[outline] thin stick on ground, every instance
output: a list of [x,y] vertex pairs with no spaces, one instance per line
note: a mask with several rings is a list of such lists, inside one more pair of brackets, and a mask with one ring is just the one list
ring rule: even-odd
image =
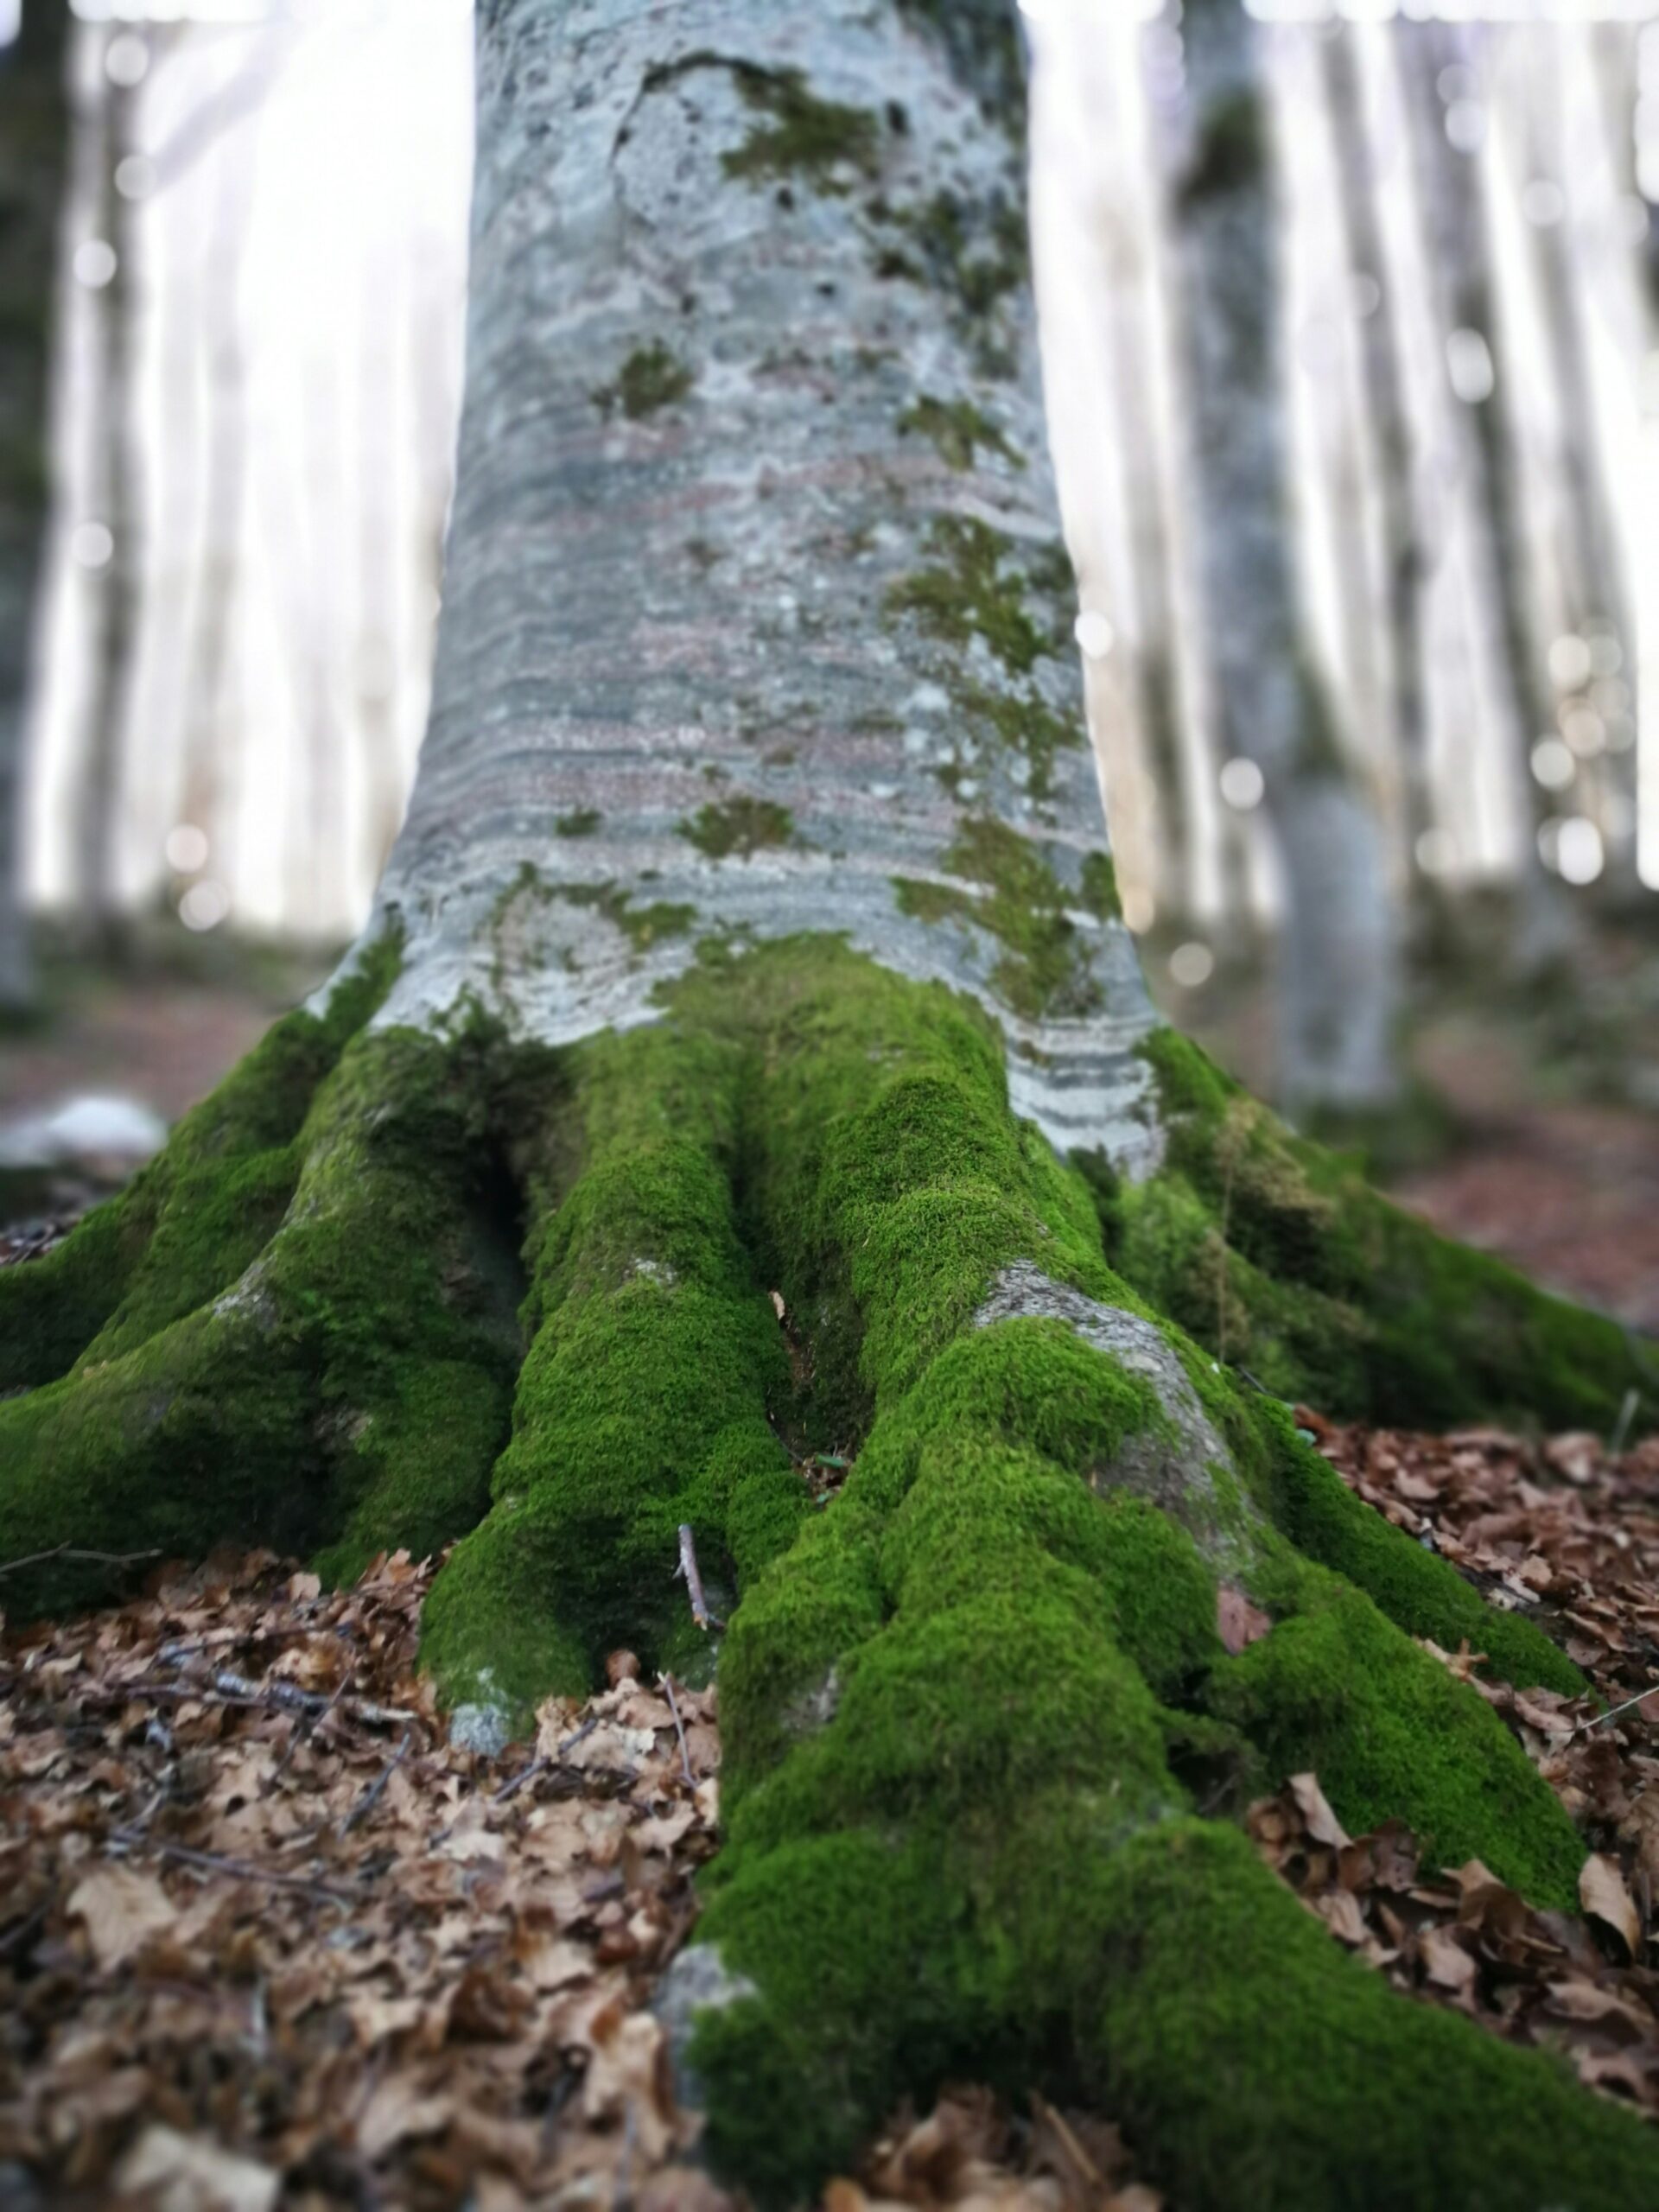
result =
[[114,1567],[130,1566],[159,1559],[163,1555],[158,1548],[153,1548],[126,1554],[114,1554],[79,1547],[66,1542],[47,1550],[0,1564],[0,1576],[10,1574],[29,1567],[63,1559]]
[[664,1673],[658,1675],[658,1681],[664,1692],[677,1736],[683,1776],[688,1787],[695,1791],[696,1783],[690,1758],[686,1735],[676,1698],[673,1681],[671,1675]]
[[384,1764],[378,1777],[342,1821],[339,1832],[342,1838],[371,1813],[387,1787],[392,1774],[402,1763],[409,1750],[412,1738],[411,1732],[406,1730],[396,1750]]
[[723,1630],[724,1623],[713,1614],[707,1603],[696,1556],[693,1530],[690,1524],[681,1524],[678,1531],[679,1562],[675,1573],[685,1580],[694,1620],[698,1627],[705,1631]]
[[171,1843],[162,1843],[153,1847],[158,1857],[204,1872],[215,1872],[302,1892],[340,1905],[354,1906],[364,1902],[361,1891],[350,1891],[310,1878],[260,1866],[253,1862],[208,1853]]
[[569,1752],[592,1733],[598,1725],[598,1715],[591,1716],[560,1744],[553,1753],[537,1758],[494,1792],[487,1802],[493,1806],[505,1802],[534,1778],[560,1763]]

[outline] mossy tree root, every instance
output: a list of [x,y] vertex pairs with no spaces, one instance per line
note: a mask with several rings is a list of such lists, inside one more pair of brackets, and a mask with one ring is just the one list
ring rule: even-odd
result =
[[[1256,1859],[1227,1815],[1259,1787],[1312,1765],[1351,1827],[1403,1816],[1443,1863],[1476,1855],[1541,1902],[1570,1902],[1582,1852],[1572,1826],[1487,1707],[1411,1641],[1469,1638],[1514,1681],[1580,1686],[1563,1655],[1351,1497],[1288,1418],[1147,1306],[1104,1257],[1096,1189],[1008,1113],[1001,1040],[975,1006],[817,939],[702,959],[649,1027],[538,1057],[478,1033],[441,1039],[360,1028],[368,1007],[277,1032],[261,1062],[183,1125],[157,1169],[4,1296],[42,1321],[21,1397],[0,1406],[0,1550],[201,1548],[220,1535],[312,1545],[342,1575],[384,1542],[458,1543],[429,1601],[423,1656],[489,1741],[548,1690],[585,1688],[613,1643],[680,1669],[708,1650],[672,1577],[677,1525],[690,1522],[712,1579],[741,1589],[721,1660],[729,1841],[675,1989],[717,2158],[770,2201],[806,2193],[906,2088],[923,2095],[953,2071],[1109,2098],[1150,2172],[1192,2207],[1630,2205],[1659,2187],[1659,2148],[1553,2064],[1398,1998],[1338,1950]],[[505,1143],[532,1222],[522,1367],[489,1160]],[[862,1444],[836,1503],[813,1510],[777,1429],[810,1446]],[[92,1595],[96,1569],[54,1560],[7,1589],[40,1605]],[[1236,1658],[1216,1630],[1219,1586],[1243,1591],[1274,1624]],[[794,1371],[765,1294],[777,1288],[810,1354]]]
[[13,1615],[100,1601],[131,1576],[74,1553],[201,1554],[220,1540],[321,1553],[325,1569],[348,1577],[390,1544],[433,1551],[478,1516],[503,1434],[518,1351],[515,1239],[493,1216],[481,1066],[467,1045],[361,1029],[384,979],[370,976],[337,993],[327,1016],[290,1015],[208,1101],[186,1118],[155,1165],[42,1261],[0,1276],[10,1395],[0,1406],[0,1559],[58,1554],[6,1578],[4,1600]]

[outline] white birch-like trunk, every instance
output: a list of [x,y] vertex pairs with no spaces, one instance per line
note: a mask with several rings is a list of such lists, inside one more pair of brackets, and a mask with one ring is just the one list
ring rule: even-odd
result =
[[1377,817],[1355,776],[1338,712],[1317,677],[1295,582],[1287,502],[1286,411],[1266,99],[1257,26],[1234,0],[1192,0],[1184,18],[1191,140],[1177,184],[1206,634],[1225,749],[1258,765],[1284,882],[1279,1058],[1282,1087],[1293,1105],[1361,1109],[1387,1101],[1396,1084],[1392,1038],[1398,997],[1397,929]]
[[48,321],[54,286],[58,201],[63,157],[64,23],[59,15],[35,10],[27,14],[18,39],[0,60],[0,289],[11,309],[0,329],[0,1011],[20,1010],[31,1001],[33,981],[22,899],[19,799],[24,726],[30,684],[47,490]]
[[482,8],[467,380],[431,721],[406,822],[370,926],[402,925],[405,965],[380,1021],[434,1023],[469,995],[549,1042],[651,1019],[653,991],[707,945],[831,931],[901,974],[951,983],[991,1008],[1009,1038],[1012,1099],[1061,1147],[1099,1147],[1133,1173],[1159,1156],[1147,1067],[1133,1049],[1153,1024],[1131,938],[1113,910],[1096,774],[1078,711],[1072,588],[1058,537],[1026,270],[1024,168],[1012,9],[844,0],[786,10],[766,0],[699,0],[649,13],[619,0],[487,0]]

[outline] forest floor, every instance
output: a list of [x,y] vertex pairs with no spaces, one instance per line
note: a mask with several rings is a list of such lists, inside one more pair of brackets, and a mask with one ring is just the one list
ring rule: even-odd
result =
[[[632,1654],[613,1654],[604,1694],[543,1706],[536,1738],[489,1763],[453,1747],[415,1661],[418,1610],[434,1567],[392,1556],[346,1592],[266,1554],[153,1570],[148,1593],[116,1610],[0,1631],[0,2205],[13,2212],[132,2203],[179,2212],[272,2212],[275,2207],[734,2212],[696,2162],[697,2118],[679,2105],[652,1993],[697,1916],[696,1877],[716,1844],[720,1750],[716,1694],[639,1678]],[[1556,2048],[1596,2091],[1659,2113],[1659,1442],[1615,1458],[1590,1435],[1532,1444],[1489,1429],[1440,1439],[1332,1427],[1304,1411],[1328,1458],[1370,1503],[1452,1560],[1497,1605],[1528,1609],[1584,1664],[1605,1704],[1480,1685],[1470,1651],[1439,1655],[1489,1699],[1583,1826],[1590,1848],[1577,1915],[1534,1911],[1479,1864],[1431,1870],[1401,1827],[1348,1838],[1310,1773],[1249,1810],[1256,1846],[1340,1942],[1414,1999],[1462,2010],[1488,2032]],[[1111,2119],[963,2086],[923,2114],[899,2110],[858,2169],[829,2186],[823,2212],[904,2205],[980,2212],[1159,2212]]]

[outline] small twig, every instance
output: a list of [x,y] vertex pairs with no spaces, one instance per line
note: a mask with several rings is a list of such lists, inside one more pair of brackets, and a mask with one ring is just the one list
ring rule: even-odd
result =
[[1605,1723],[1640,1704],[1647,1698],[1659,1694],[1659,1683],[1656,1683],[1605,1712],[1578,1725],[1570,1733],[1573,1736]]
[[128,1566],[162,1557],[162,1552],[156,1548],[121,1554],[80,1548],[66,1542],[50,1549],[0,1564],[0,1576],[60,1559],[114,1566]]
[[124,1842],[141,1837],[169,1794],[169,1784],[164,1782],[156,1790],[149,1802],[134,1819],[120,1825],[111,1832],[111,1840]]
[[690,1524],[681,1524],[678,1530],[679,1561],[675,1575],[685,1580],[694,1621],[704,1631],[722,1630],[725,1624],[708,1607],[696,1557],[693,1529]]
[[658,1675],[658,1680],[665,1693],[679,1744],[683,1776],[688,1787],[695,1791],[696,1781],[690,1760],[686,1735],[677,1702],[671,1675],[664,1673]]
[[387,1759],[377,1778],[346,1815],[340,1826],[339,1833],[342,1838],[372,1810],[387,1787],[392,1773],[401,1764],[408,1751],[412,1739],[410,1732],[406,1730],[395,1752]]
[[567,1753],[587,1738],[598,1726],[599,1715],[593,1714],[557,1746],[552,1754],[539,1757],[499,1788],[487,1801],[492,1806],[505,1802],[533,1778],[562,1761]]
[[180,1845],[165,1843],[154,1846],[158,1856],[200,1870],[221,1873],[292,1890],[346,1905],[356,1905],[363,1902],[361,1892],[346,1891],[325,1883],[259,1866],[252,1862],[192,1849]]
[[343,1695],[353,1676],[353,1667],[348,1666],[335,1687],[322,1711],[315,1716],[303,1719],[290,1733],[270,1778],[273,1786],[285,1772],[300,1744],[320,1732]]

